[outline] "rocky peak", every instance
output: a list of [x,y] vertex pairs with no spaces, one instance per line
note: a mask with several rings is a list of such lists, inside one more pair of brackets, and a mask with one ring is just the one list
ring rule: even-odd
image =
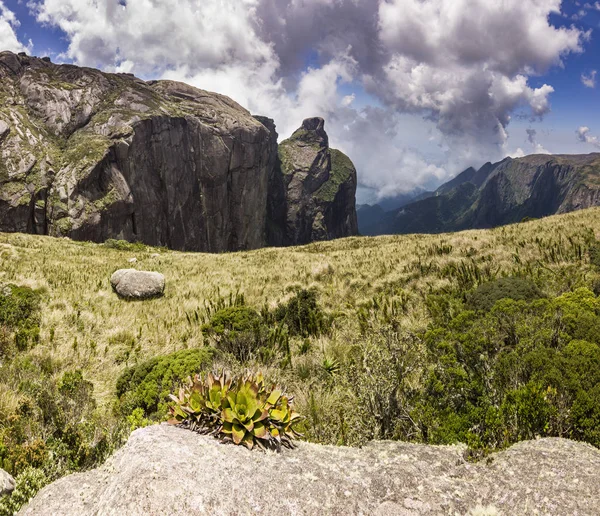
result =
[[357,181],[355,168],[349,158],[339,151],[329,147],[327,134],[324,129],[324,121],[321,117],[307,118],[298,130],[288,139],[280,143],[278,151],[280,178],[283,202],[275,203],[274,218],[276,222],[271,243],[275,245],[290,245],[304,244],[313,241],[356,235],[358,231],[356,219],[355,196]]
[[305,143],[309,145],[318,145],[319,147],[328,148],[329,145],[328,136],[324,129],[325,122],[323,118],[317,117],[312,117],[304,120],[301,127],[293,133],[290,139]]

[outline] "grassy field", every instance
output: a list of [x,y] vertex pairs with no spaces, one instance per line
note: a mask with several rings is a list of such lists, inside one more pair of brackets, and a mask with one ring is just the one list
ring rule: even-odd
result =
[[[22,234],[0,234],[0,466],[17,477],[17,494],[0,499],[0,514],[12,514],[45,484],[67,473],[96,466],[121,444],[130,430],[165,418],[165,397],[185,375],[198,369],[261,370],[269,380],[283,384],[295,398],[296,409],[305,416],[300,429],[309,441],[357,446],[371,439],[397,439],[436,444],[466,441],[475,457],[539,435],[568,437],[600,445],[600,209],[591,209],[488,230],[476,230],[451,234],[360,237],[282,249],[269,249],[217,255],[177,252],[118,242],[96,244]],[[225,347],[222,337],[202,325],[216,321],[214,303],[243,295],[245,306],[235,315],[261,321],[259,327],[232,340],[260,345],[246,359]],[[114,270],[131,267],[162,272],[167,279],[164,297],[138,302],[122,300],[112,291],[109,280]],[[316,292],[318,331],[293,333],[293,319],[277,319],[277,312],[302,299],[313,299]],[[290,340],[270,341],[283,328]]]
[[[189,322],[189,315],[202,310],[206,301],[235,292],[244,293],[247,304],[259,309],[265,305],[273,306],[288,298],[298,288],[317,288],[323,309],[337,314],[334,330],[329,337],[319,337],[312,348],[316,360],[333,355],[343,356],[342,346],[357,331],[356,311],[378,295],[401,296],[409,304],[401,320],[404,327],[417,330],[427,326],[429,317],[423,303],[425,295],[464,280],[457,265],[464,264],[486,275],[502,275],[527,270],[544,277],[544,284],[555,296],[571,288],[572,274],[563,278],[561,269],[578,267],[582,280],[589,271],[585,256],[577,260],[577,244],[583,245],[591,232],[600,237],[600,209],[592,209],[489,230],[477,230],[451,234],[366,237],[351,238],[293,248],[269,249],[217,255],[148,249],[133,251],[121,251],[90,243],[21,234],[0,234],[0,281],[44,289],[40,343],[31,353],[46,353],[60,360],[64,369],[80,368],[95,387],[96,396],[101,403],[108,403],[114,394],[115,380],[124,368],[144,359],[186,348],[203,346],[204,338],[199,325]],[[122,301],[111,290],[109,277],[117,268],[130,268],[159,271],[166,276],[165,297],[141,302]],[[127,263],[134,256],[138,263]],[[131,347],[131,335],[136,343]]]

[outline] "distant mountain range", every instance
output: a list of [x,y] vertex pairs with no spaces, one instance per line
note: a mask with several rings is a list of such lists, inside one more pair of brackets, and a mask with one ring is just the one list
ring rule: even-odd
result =
[[359,232],[364,235],[448,232],[474,228],[488,228],[520,221],[527,217],[536,218],[600,205],[600,152],[583,155],[533,155],[515,159],[507,158],[497,163],[487,163],[477,170],[471,167],[440,187],[434,192],[423,192],[415,199],[387,212],[379,205],[360,205],[357,209]]

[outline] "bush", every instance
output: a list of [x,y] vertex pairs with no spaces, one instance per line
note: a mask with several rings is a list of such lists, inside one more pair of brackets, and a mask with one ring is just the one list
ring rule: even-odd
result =
[[276,322],[287,325],[290,334],[305,337],[313,335],[319,335],[328,329],[329,325],[327,320],[323,312],[318,305],[317,300],[316,292],[312,290],[300,290],[294,297],[284,304],[280,304],[274,312],[273,317]]
[[28,468],[17,476],[15,489],[10,495],[6,495],[0,498],[0,516],[12,516],[15,514],[36,495],[38,491],[44,487],[50,481],[42,469]]
[[172,403],[170,407],[172,418],[171,423],[183,426],[199,433],[215,435],[225,442],[232,442],[237,445],[241,444],[251,449],[256,445],[261,448],[270,448],[279,450],[282,446],[293,448],[293,439],[300,435],[293,429],[301,418],[292,408],[293,398],[286,396],[281,388],[277,386],[266,388],[262,374],[249,374],[232,378],[224,372],[220,376],[210,373],[204,378],[196,375],[188,380],[177,396],[171,395]]
[[214,338],[218,349],[231,354],[239,361],[243,363],[255,358],[258,354],[260,349],[267,343],[267,328],[260,314],[250,307],[244,306],[231,306],[219,310],[213,315],[208,323],[202,326],[202,330],[205,335]]
[[528,279],[516,277],[504,277],[493,281],[484,283],[477,287],[474,291],[467,295],[467,306],[474,310],[489,311],[498,300],[507,298],[519,301],[530,301],[544,297],[542,293],[534,283]]
[[14,335],[14,344],[19,351],[24,351],[39,341],[39,334],[41,294],[27,287],[21,287],[13,285],[0,286],[0,322],[2,351],[6,354],[11,343],[10,336]]
[[167,398],[177,384],[190,375],[197,373],[209,367],[212,362],[214,353],[211,348],[206,347],[178,351],[168,355],[153,358],[138,365],[127,369],[121,374],[116,383],[116,392],[119,399],[118,412],[127,416],[131,414],[138,408],[143,410],[142,416],[148,418],[163,419],[167,411]]
[[142,252],[147,250],[147,246],[139,241],[134,243],[123,240],[111,239],[107,239],[103,245],[108,248],[112,249],[116,249],[121,251],[138,252]]

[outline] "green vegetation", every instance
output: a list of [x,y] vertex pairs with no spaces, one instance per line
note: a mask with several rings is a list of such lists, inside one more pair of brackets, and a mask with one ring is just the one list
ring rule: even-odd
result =
[[153,358],[125,370],[119,377],[116,383],[116,392],[118,399],[116,407],[117,413],[127,416],[132,414],[138,409],[142,410],[139,414],[144,418],[149,418],[155,421],[164,419],[167,413],[167,402],[168,396],[180,382],[190,375],[210,368],[214,354],[212,348],[198,348],[194,349],[185,349],[163,356]]
[[262,374],[250,375],[241,375],[232,379],[227,373],[223,372],[220,376],[210,373],[203,379],[198,374],[188,380],[177,396],[171,395],[172,404],[170,410],[172,417],[171,423],[181,425],[199,433],[214,435],[226,442],[232,442],[237,445],[241,444],[250,449],[254,447],[279,449],[283,446],[289,448],[293,448],[293,439],[300,435],[293,429],[302,417],[291,408],[293,399],[287,396],[280,387],[276,386],[267,389]]
[[349,158],[339,150],[334,149],[330,149],[331,165],[331,171],[329,179],[315,193],[315,197],[319,200],[325,202],[332,202],[339,191],[340,185],[344,184],[350,177],[356,173],[354,166]]
[[[286,249],[267,249],[217,255],[162,250],[157,258],[150,249],[120,243],[94,244],[22,234],[0,234],[0,282],[10,286],[10,298],[0,297],[4,351],[0,367],[0,461],[24,486],[21,492],[62,475],[99,464],[132,430],[167,418],[168,398],[188,376],[224,369],[234,372],[263,371],[266,385],[284,385],[294,396],[294,409],[304,416],[294,428],[312,442],[360,446],[370,439],[397,439],[426,443],[466,442],[474,458],[522,439],[543,436],[569,437],[599,446],[600,272],[595,255],[600,235],[599,208],[497,228],[451,234],[351,238]],[[123,302],[112,291],[109,280],[115,269],[128,267],[133,254],[140,268],[164,272],[168,285],[164,297],[139,303]],[[31,329],[25,345],[17,346],[15,335],[23,328]],[[0,501],[2,508],[19,495]]]

